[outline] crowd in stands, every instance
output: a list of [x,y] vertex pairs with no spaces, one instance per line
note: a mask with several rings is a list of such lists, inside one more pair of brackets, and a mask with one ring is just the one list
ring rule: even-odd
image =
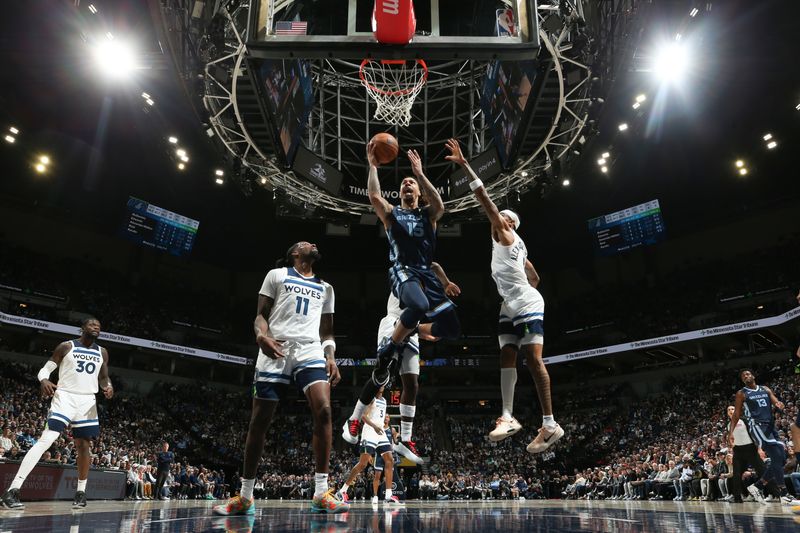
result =
[[[794,305],[790,292],[800,282],[795,271],[785,267],[800,262],[800,244],[796,240],[736,258],[692,263],[663,275],[652,274],[617,285],[602,285],[573,298],[550,295],[546,284],[541,287],[547,298],[548,344],[551,350],[579,349],[605,342],[641,339],[779,313]],[[0,254],[5,258],[0,267],[0,286],[15,287],[25,293],[43,293],[53,295],[52,307],[28,303],[21,307],[15,299],[0,308],[4,312],[49,320],[63,319],[72,310],[100,317],[105,330],[144,338],[242,354],[248,349],[255,353],[250,328],[253,300],[235,301],[223,293],[200,290],[175,280],[141,278],[129,279],[90,260],[61,261],[56,265],[46,256],[19,248],[0,244]],[[346,335],[352,352],[345,356],[359,356],[371,350],[377,324],[385,309],[385,301],[370,294],[337,294],[337,333]],[[488,294],[464,294],[458,302],[463,330],[473,337],[489,339],[486,345],[475,346],[474,350],[482,354],[492,345],[496,325],[485,318],[497,313],[498,303],[493,287],[487,285]],[[739,309],[723,309],[719,301],[727,295],[773,290],[786,287],[787,300],[778,298],[758,308],[754,305]],[[426,349],[437,354],[451,354],[451,344],[426,345]],[[91,279],[91,284],[77,288],[73,280],[80,278]],[[582,331],[591,328],[592,334],[574,335],[566,331]],[[696,322],[703,315],[702,324]]]
[[[448,499],[525,498],[731,499],[731,456],[725,438],[727,419],[725,411],[740,384],[734,371],[724,370],[674,378],[661,394],[634,399],[619,387],[585,392],[586,403],[572,399],[556,404],[556,416],[567,435],[552,452],[530,457],[524,445],[535,436],[537,415],[531,409],[519,408],[517,415],[525,426],[519,435],[495,444],[486,437],[491,421],[487,416],[447,414],[446,407],[421,413],[415,428],[421,454],[430,459],[423,469],[401,471],[408,497],[443,500]],[[127,470],[129,498],[155,498],[155,453],[163,440],[172,444],[176,457],[166,487],[173,498],[223,498],[237,490],[250,401],[247,391],[232,391],[200,385],[158,384],[147,397],[126,394],[123,381],[115,377],[119,391],[113,400],[98,402],[102,436],[93,443],[92,467]],[[311,453],[311,425],[306,411],[289,409],[275,416],[258,472],[257,498],[306,498],[314,483],[309,469]],[[41,399],[31,366],[6,361],[0,367],[0,459],[19,459],[35,442],[46,418],[49,402]],[[767,384],[786,405],[776,424],[780,437],[788,443],[790,426],[800,402],[798,379],[787,362],[755,370],[759,383]],[[331,456],[331,485],[340,486],[357,459],[356,449],[338,442]],[[75,447],[67,431],[47,453],[42,461],[71,465],[75,463]],[[371,472],[367,472],[353,484],[353,492],[368,498],[372,493]],[[797,494],[800,475],[790,476],[798,466],[791,461],[786,464],[787,488]],[[752,473],[745,474],[745,485],[756,480]],[[345,415],[336,412],[336,421]]]

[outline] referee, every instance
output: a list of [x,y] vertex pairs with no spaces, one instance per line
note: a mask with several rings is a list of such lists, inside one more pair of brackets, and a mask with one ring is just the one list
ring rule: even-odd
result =
[[159,500],[170,499],[164,497],[162,491],[170,470],[171,465],[174,461],[174,456],[173,452],[169,451],[169,443],[165,441],[162,444],[162,451],[156,454],[157,466],[157,477],[155,494]]
[[[739,420],[735,428],[731,428],[729,422],[728,429],[729,435],[732,435],[734,443],[733,448],[733,472],[731,477],[732,485],[729,492],[733,497],[733,501],[737,503],[742,503],[742,497],[743,493],[742,484],[742,475],[748,466],[753,466],[757,475],[757,479],[761,479],[766,467],[758,452],[758,450],[751,438],[743,421]],[[727,409],[727,414],[730,420],[734,413],[735,407],[731,405]]]

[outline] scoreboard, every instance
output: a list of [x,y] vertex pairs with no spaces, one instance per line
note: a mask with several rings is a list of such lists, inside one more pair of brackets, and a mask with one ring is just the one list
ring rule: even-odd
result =
[[129,197],[123,234],[129,239],[146,246],[178,256],[187,255],[192,249],[199,226],[198,221],[167,210],[133,197]]
[[655,244],[665,238],[665,228],[660,207],[658,200],[653,200],[636,206],[589,220],[587,225],[592,233],[595,249],[602,255],[611,255],[646,245]]

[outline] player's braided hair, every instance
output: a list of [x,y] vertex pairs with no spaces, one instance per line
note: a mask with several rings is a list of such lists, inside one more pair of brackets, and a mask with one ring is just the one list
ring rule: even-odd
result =
[[287,251],[284,257],[280,259],[276,262],[276,268],[289,267],[293,266],[294,262],[292,255],[297,249],[300,243],[299,242],[292,245]]

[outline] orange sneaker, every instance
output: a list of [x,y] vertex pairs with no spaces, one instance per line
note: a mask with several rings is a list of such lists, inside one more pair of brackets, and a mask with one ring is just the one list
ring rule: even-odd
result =
[[239,515],[255,515],[255,507],[253,498],[248,500],[236,495],[235,497],[231,498],[224,504],[211,507],[214,514],[226,516]]
[[349,504],[334,496],[332,488],[319,497],[313,497],[311,505],[311,509],[313,512],[334,514],[337,513],[347,512],[351,508]]

